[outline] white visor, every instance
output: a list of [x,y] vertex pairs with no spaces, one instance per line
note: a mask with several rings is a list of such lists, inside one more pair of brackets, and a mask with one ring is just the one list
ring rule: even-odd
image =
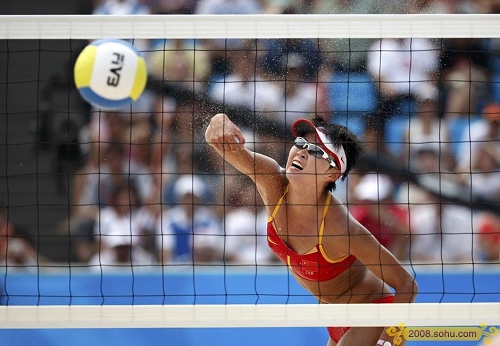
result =
[[314,132],[316,135],[318,142],[325,150],[331,157],[341,172],[343,174],[346,170],[346,166],[347,162],[346,155],[344,149],[342,145],[338,146],[334,146],[329,139],[322,127],[315,127],[313,123],[306,119],[299,119],[293,123],[292,127],[292,131],[295,137],[302,134]]

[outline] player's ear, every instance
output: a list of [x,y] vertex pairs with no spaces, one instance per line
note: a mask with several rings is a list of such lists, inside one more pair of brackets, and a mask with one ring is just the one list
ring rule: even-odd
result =
[[342,174],[339,170],[335,169],[329,174],[329,175],[327,179],[330,182],[334,182],[338,180],[342,175]]

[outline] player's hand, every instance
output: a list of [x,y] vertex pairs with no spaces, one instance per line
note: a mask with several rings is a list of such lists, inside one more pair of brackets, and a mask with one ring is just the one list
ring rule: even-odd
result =
[[207,128],[205,135],[206,142],[219,152],[232,151],[232,152],[244,149],[245,139],[243,136],[241,131],[225,114],[219,113],[212,118],[208,127]]

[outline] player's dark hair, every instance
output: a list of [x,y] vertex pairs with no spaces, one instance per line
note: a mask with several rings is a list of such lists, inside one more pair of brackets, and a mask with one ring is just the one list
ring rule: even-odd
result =
[[[311,120],[316,127],[323,127],[332,144],[335,146],[342,146],[345,152],[347,163],[345,172],[342,175],[341,180],[344,181],[348,174],[355,166],[357,161],[363,152],[364,151],[363,146],[359,138],[350,130],[346,127],[339,124],[326,122],[318,116]],[[332,181],[326,188],[327,190],[334,191],[336,188],[336,183]]]

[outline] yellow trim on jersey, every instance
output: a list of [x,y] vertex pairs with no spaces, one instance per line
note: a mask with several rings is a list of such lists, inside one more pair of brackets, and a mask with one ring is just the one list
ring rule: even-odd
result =
[[304,254],[302,255],[308,255],[318,252],[316,245],[315,247],[314,247],[310,250]]
[[319,230],[318,239],[318,245],[322,245],[323,236],[324,232],[325,222],[326,214],[327,216],[329,206],[331,202],[332,196],[332,195],[329,191],[327,198],[324,209],[323,214],[322,222]]
[[283,194],[278,201],[272,213],[268,218],[267,221],[268,223],[272,221],[275,217],[279,210],[282,204],[286,194],[288,191],[288,184]]
[[268,242],[269,242],[275,245],[279,245],[279,244],[273,241],[269,235],[268,237]]
[[[323,248],[322,243],[325,225],[325,221],[332,198],[332,194],[328,193],[327,199],[324,208],[323,212],[323,216],[318,235],[318,245],[319,249],[323,256],[328,262],[333,263],[341,262],[343,260],[348,257],[347,255],[340,258],[336,260],[332,260],[326,253]],[[282,204],[286,194],[288,191],[288,186],[287,186],[284,193],[280,198],[277,203],[271,215],[267,220],[268,223],[273,221],[280,208]],[[315,247],[305,254],[314,253]],[[274,242],[268,237],[268,241],[276,245],[279,245]],[[287,254],[287,262],[289,262],[289,257]],[[276,228],[276,224],[273,224],[273,227]]]
[[330,263],[337,263],[342,261],[346,259],[349,255],[346,255],[336,260],[331,259],[326,253],[324,250],[322,245],[320,243],[318,246],[321,253],[325,260],[329,262]]

